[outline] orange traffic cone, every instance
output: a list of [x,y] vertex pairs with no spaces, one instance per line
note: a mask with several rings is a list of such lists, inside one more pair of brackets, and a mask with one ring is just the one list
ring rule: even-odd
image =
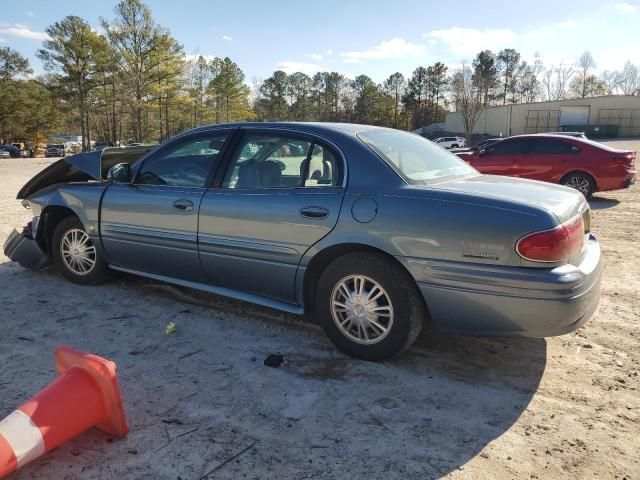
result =
[[59,377],[36,395],[0,422],[0,479],[93,426],[119,438],[124,437],[128,431],[115,369],[115,363],[95,355],[77,351],[68,347],[61,346],[56,349],[54,354]]

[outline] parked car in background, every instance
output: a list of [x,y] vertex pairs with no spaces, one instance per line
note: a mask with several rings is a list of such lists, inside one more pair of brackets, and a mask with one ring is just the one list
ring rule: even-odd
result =
[[96,142],[94,146],[94,150],[98,150],[100,151],[105,149],[106,148],[114,147],[115,146],[113,142],[108,141],[104,142],[98,141],[100,142]]
[[15,142],[17,143],[12,143],[12,146],[17,149],[18,153],[17,157],[30,157],[31,155],[31,151],[28,146],[28,145],[23,142]]
[[9,158],[11,157],[10,153],[6,150],[1,150],[0,148],[0,158]]
[[493,144],[499,141],[503,140],[503,138],[490,138],[478,143],[478,144],[469,147],[459,148],[452,148],[451,151],[453,153],[463,152],[478,151],[484,149]]
[[575,188],[589,198],[594,192],[616,190],[630,187],[635,182],[636,176],[635,163],[636,153],[632,151],[615,149],[590,140],[566,136],[546,134],[532,134],[510,137],[478,151],[460,152],[456,154],[482,173],[511,176],[545,181]]
[[64,144],[48,144],[45,150],[45,157],[65,157],[66,153],[65,146]]
[[12,144],[12,145],[5,144],[7,145],[0,145],[0,151],[3,151],[8,153],[10,157],[15,158],[21,157],[21,153],[19,149]]
[[433,142],[442,147],[447,149],[464,147],[466,145],[466,141],[463,137],[459,137],[442,137],[432,140]]
[[207,291],[297,314],[310,313],[338,348],[356,357],[371,360],[384,359],[413,344],[427,318],[447,333],[543,337],[568,333],[587,321],[598,305],[601,268],[599,243],[590,233],[589,207],[583,195],[571,189],[521,179],[484,175],[421,136],[390,129],[361,125],[298,123],[243,123],[202,127],[182,133],[142,156],[133,148],[86,152],[56,162],[31,179],[17,195],[34,217],[21,234],[14,230],[4,246],[5,255],[26,267],[39,269],[52,262],[68,280],[85,285],[99,284],[120,271]]

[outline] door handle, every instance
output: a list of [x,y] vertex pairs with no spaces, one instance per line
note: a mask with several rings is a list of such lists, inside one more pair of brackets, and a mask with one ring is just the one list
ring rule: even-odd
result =
[[194,205],[192,201],[184,199],[180,199],[182,200],[177,200],[173,202],[173,207],[178,210],[185,211],[192,211]]
[[329,211],[327,208],[320,206],[307,206],[300,209],[300,213],[303,217],[315,219],[321,219],[325,218],[329,215]]

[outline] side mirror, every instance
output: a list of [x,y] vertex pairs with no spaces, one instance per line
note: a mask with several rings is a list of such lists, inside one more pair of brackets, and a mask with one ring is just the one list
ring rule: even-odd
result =
[[132,175],[130,165],[127,163],[119,163],[110,168],[107,173],[107,179],[111,180],[117,183],[131,183],[132,179]]

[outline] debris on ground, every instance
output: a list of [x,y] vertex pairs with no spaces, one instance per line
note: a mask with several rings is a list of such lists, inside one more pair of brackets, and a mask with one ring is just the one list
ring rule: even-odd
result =
[[280,367],[283,364],[284,360],[284,356],[279,354],[271,354],[266,357],[264,361],[264,365],[269,367],[276,368]]

